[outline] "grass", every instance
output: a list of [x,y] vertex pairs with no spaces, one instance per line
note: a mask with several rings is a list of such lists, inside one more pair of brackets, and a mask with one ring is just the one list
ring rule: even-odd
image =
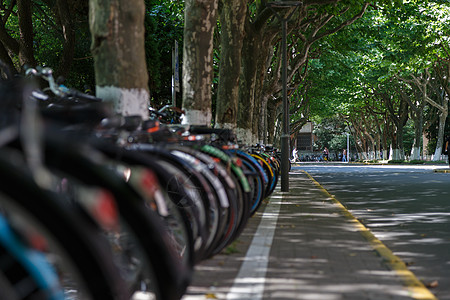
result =
[[237,248],[237,245],[238,241],[235,241],[233,242],[221,252],[226,255],[230,255],[235,253],[239,253],[240,252]]

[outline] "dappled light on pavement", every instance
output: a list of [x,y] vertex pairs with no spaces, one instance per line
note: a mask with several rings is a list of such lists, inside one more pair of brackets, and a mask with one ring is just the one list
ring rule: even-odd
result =
[[397,255],[407,264],[409,269],[415,273],[426,285],[431,285],[433,291],[439,299],[450,299],[450,174],[434,172],[435,166],[352,166],[341,167],[311,165],[293,168],[296,173],[304,169],[341,202],[366,226]]
[[[222,253],[198,266],[193,284],[183,300],[208,299],[238,299],[242,300],[273,299],[281,300],[306,299],[329,300],[338,299],[366,299],[370,300],[391,299],[434,299],[420,297],[421,293],[430,295],[428,290],[405,285],[405,278],[412,275],[405,269],[391,269],[392,262],[379,254],[372,243],[360,232],[365,228],[344,209],[336,204],[326,193],[315,185],[305,174],[293,172],[290,178],[290,193],[276,193],[249,222],[248,227],[234,245],[235,253]],[[260,226],[269,227],[276,224],[273,240],[268,246],[270,250],[266,257],[248,255],[247,249],[251,248]],[[242,268],[246,263],[260,260],[267,260],[267,266],[253,268],[251,275],[242,277]],[[261,218],[273,204],[279,207],[279,213],[266,215],[272,223],[263,225]]]

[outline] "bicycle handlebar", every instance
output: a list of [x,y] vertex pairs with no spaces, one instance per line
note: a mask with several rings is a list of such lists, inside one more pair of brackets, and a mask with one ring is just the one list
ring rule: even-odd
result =
[[26,70],[25,75],[28,76],[33,76],[40,77],[47,81],[49,85],[48,89],[55,95],[59,97],[74,97],[92,102],[101,102],[101,99],[92,95],[87,94],[74,89],[70,89],[63,85],[56,82],[53,76],[53,72],[51,68],[45,67],[43,68],[39,66],[35,68],[30,68]]

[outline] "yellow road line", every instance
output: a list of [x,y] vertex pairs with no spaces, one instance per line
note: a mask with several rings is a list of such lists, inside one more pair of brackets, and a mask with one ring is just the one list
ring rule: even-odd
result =
[[373,233],[350,213],[344,205],[332,195],[306,171],[302,171],[325,193],[326,193],[333,202],[342,208],[344,215],[352,221],[361,233],[369,242],[375,250],[398,275],[401,278],[413,299],[424,300],[437,300],[437,299],[414,274],[407,268],[405,263],[377,238],[375,237]]

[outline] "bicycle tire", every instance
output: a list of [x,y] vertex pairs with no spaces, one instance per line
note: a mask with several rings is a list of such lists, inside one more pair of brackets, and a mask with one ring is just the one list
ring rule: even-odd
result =
[[[150,157],[141,152],[123,148],[124,147],[117,147],[116,145],[97,140],[89,142],[93,147],[115,161],[122,162],[131,166],[143,166],[153,171],[161,183],[167,182],[171,179],[172,174],[162,167]],[[166,204],[168,205],[170,213],[174,213],[173,219],[168,216],[163,216],[163,219],[168,223],[167,226],[183,226],[180,230],[185,231],[185,242],[184,246],[186,249],[179,255],[186,267],[186,277],[190,278],[190,274],[193,270],[194,260],[193,235],[189,220],[184,211],[180,206],[175,205],[175,201],[171,200],[169,195],[166,196],[170,199]],[[176,194],[186,197],[183,190],[175,186],[170,187],[176,190]],[[161,185],[162,190],[161,192],[167,193],[167,190]],[[174,221],[179,224],[173,224]]]
[[26,171],[14,164],[16,157],[9,152],[2,149],[0,157],[0,189],[1,193],[0,202],[3,208],[8,214],[8,218],[20,218],[22,223],[24,219],[31,224],[33,228],[37,228],[47,238],[50,245],[55,247],[56,253],[62,257],[62,263],[73,273],[80,285],[80,289],[85,299],[126,299],[127,295],[121,279],[117,276],[117,270],[111,264],[112,257],[102,233],[92,226],[52,194],[38,187],[34,181]]
[[59,281],[56,271],[46,258],[44,254],[28,245],[24,236],[18,236],[17,229],[15,232],[1,214],[0,216],[0,260],[3,264],[0,264],[0,293],[1,299],[17,299],[21,300],[32,299],[64,300],[64,291]]
[[203,259],[205,250],[205,244],[208,239],[208,233],[207,229],[209,226],[210,220],[207,212],[214,196],[205,178],[197,171],[185,161],[170,153],[169,149],[156,145],[144,144],[140,143],[131,145],[127,148],[138,151],[143,152],[171,173],[171,179],[164,184],[170,186],[179,185],[187,191],[180,196],[177,189],[170,192],[170,194],[175,199],[176,203],[185,209],[189,216],[193,230],[194,238],[195,264],[199,262]]
[[73,141],[69,141],[65,138],[56,134],[46,135],[45,161],[48,165],[78,179],[86,184],[104,187],[114,194],[119,212],[127,224],[140,245],[140,250],[148,266],[149,278],[154,281],[155,292],[157,299],[178,299],[184,291],[187,284],[186,270],[183,269],[173,250],[169,246],[168,237],[163,225],[156,213],[146,207],[145,203],[137,191],[106,167],[100,163],[102,154],[85,143],[81,144]]

